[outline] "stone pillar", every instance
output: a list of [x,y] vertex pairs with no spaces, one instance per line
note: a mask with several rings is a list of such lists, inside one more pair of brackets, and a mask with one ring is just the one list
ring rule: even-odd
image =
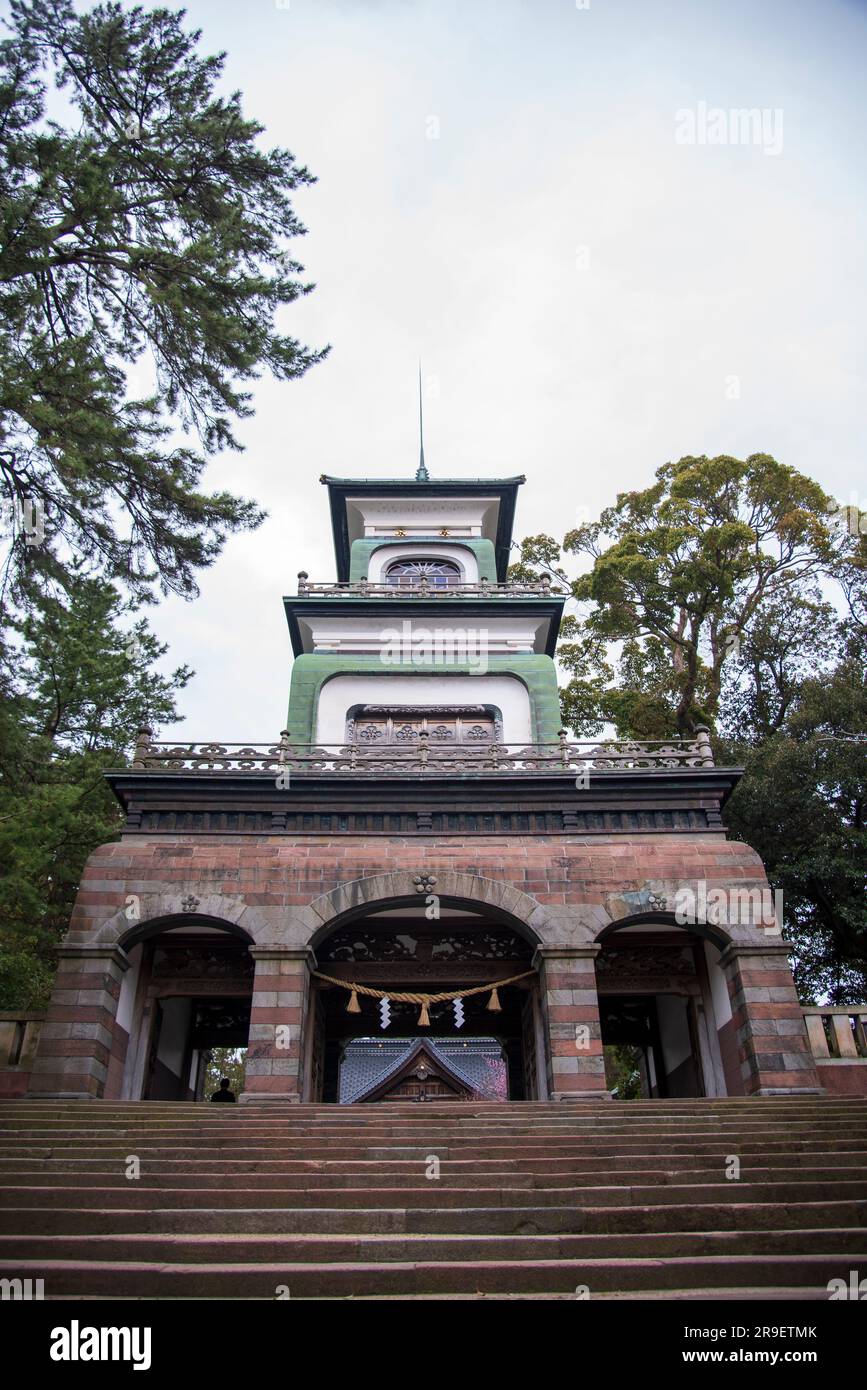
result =
[[100,1099],[104,1097],[113,1040],[113,1029],[123,973],[130,967],[129,958],[119,946],[91,945],[63,945],[58,950],[58,970],[32,1070],[28,1092],[29,1098]]
[[596,944],[537,947],[533,961],[540,974],[540,984],[547,1038],[546,1052],[548,1093],[553,1100],[583,1100],[610,1099],[605,1080],[598,1001],[594,960],[600,949]]
[[789,963],[786,943],[778,941],[759,944],[731,943],[721,954],[720,963],[726,975],[739,1045],[740,1072],[746,1095],[822,1093]]
[[298,1103],[302,1098],[302,1042],[310,995],[310,970],[315,960],[308,947],[250,946],[255,965],[245,1088],[240,1098],[241,1103],[280,1101]]

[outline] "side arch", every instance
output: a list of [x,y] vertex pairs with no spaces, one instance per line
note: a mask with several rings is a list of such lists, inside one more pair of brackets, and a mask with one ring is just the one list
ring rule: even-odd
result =
[[675,914],[667,911],[652,911],[632,914],[615,920],[605,925],[595,936],[596,944],[603,945],[613,936],[627,927],[640,925],[653,926],[681,931],[688,935],[695,935],[710,942],[722,953],[732,942],[732,937],[723,927],[711,922],[682,923],[677,920]]
[[184,927],[207,927],[230,937],[250,947],[256,943],[250,933],[237,923],[230,920],[198,913],[192,914],[187,913],[182,915],[175,914],[151,918],[146,921],[134,925],[117,939],[117,945],[127,951],[133,947],[165,932]]
[[262,933],[262,925],[257,910],[247,905],[242,898],[213,893],[198,900],[195,911],[184,910],[184,895],[130,894],[128,904],[102,923],[95,935],[88,939],[88,943],[97,946],[119,946],[125,949],[160,932],[186,924],[190,926],[209,926],[228,933],[250,945],[255,945]]

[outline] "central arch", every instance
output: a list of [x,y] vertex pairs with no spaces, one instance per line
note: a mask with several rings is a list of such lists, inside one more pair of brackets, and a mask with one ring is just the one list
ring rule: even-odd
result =
[[[317,964],[312,978],[306,1050],[306,1096],[313,1101],[352,1103],[374,1084],[382,1068],[399,1067],[422,1038],[446,1066],[476,1065],[477,1078],[499,1047],[502,1086],[493,1080],[488,1092],[479,1080],[475,1099],[538,1099],[544,1067],[538,981],[534,958],[546,914],[530,896],[474,875],[432,871],[378,875],[346,884],[310,904],[321,922],[309,941]],[[425,1018],[418,1003],[391,1000],[385,1028],[378,999],[349,992],[352,984],[388,992],[436,994],[486,988],[462,1000],[458,1010],[450,999],[431,1004]],[[488,986],[522,976],[493,995]]]
[[431,885],[429,892],[438,897],[443,905],[482,910],[509,926],[533,945],[544,944],[551,919],[548,907],[511,885],[477,875],[449,870],[420,868],[416,871],[402,871],[373,875],[349,881],[318,897],[310,903],[308,911],[317,923],[308,943],[314,951],[330,930],[357,915],[396,904],[417,903],[429,895],[423,886],[426,879]]

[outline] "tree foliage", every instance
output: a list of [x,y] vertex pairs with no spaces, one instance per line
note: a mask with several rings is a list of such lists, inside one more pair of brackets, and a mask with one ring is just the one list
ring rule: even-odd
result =
[[[65,583],[73,557],[142,598],[155,590],[194,594],[196,570],[213,562],[228,533],[258,525],[263,514],[253,501],[201,488],[207,454],[236,445],[232,422],[250,413],[249,383],[266,369],[282,380],[299,376],[322,355],[301,345],[276,324],[281,309],[313,288],[298,278],[302,267],[288,255],[285,243],[303,232],[289,195],[314,179],[287,150],[262,145],[262,125],[243,115],[239,93],[220,94],[224,55],[199,56],[199,32],[184,30],[184,11],[129,9],[110,2],[77,14],[70,0],[10,0],[11,37],[0,45],[0,299],[4,328],[0,343],[0,484],[10,545],[6,597],[23,599]],[[41,509],[42,543],[29,545],[20,517],[33,505]],[[144,371],[154,383],[149,394],[134,396],[129,387]],[[60,101],[70,113],[66,128],[50,114]]]
[[108,584],[72,571],[64,598],[45,598],[40,608],[13,623],[14,661],[6,664],[0,720],[0,1008],[38,1007],[46,1001],[53,967],[53,949],[67,930],[83,864],[94,847],[117,836],[121,821],[119,809],[103,775],[106,768],[124,766],[138,729],[152,722],[177,720],[174,696],[193,674],[182,666],[166,677],[153,669],[165,652],[142,618],[130,623],[134,607]]
[[[766,601],[827,571],[834,560],[834,537],[828,514],[830,499],[817,484],[765,454],[746,459],[689,457],[659,467],[653,487],[619,495],[615,505],[604,510],[599,521],[569,531],[562,542],[562,553],[588,556],[593,567],[571,583],[575,599],[590,606],[582,624],[568,628],[563,662],[579,682],[565,697],[565,713],[572,727],[590,733],[611,722],[619,732],[637,731],[649,736],[686,735],[717,717],[725,662]],[[518,573],[533,573],[540,565],[561,571],[561,548],[545,535],[525,542]],[[611,643],[621,643],[615,682],[608,684]],[[587,680],[599,694],[588,703]]]
[[[786,933],[794,946],[796,979],[805,1000],[859,1001],[867,997],[867,695],[867,514],[835,505],[816,483],[764,454],[745,459],[690,457],[660,467],[653,487],[620,495],[596,522],[569,532],[561,545],[546,534],[525,539],[512,574],[528,580],[546,572],[568,583],[579,612],[564,617],[557,659],[567,678],[561,689],[563,721],[581,738],[612,730],[620,737],[653,738],[690,735],[700,723],[712,726],[719,761],[746,769],[725,813],[731,833],[751,843],[763,857],[773,887],[783,889]],[[590,569],[570,580],[563,564],[568,555],[584,556]]]

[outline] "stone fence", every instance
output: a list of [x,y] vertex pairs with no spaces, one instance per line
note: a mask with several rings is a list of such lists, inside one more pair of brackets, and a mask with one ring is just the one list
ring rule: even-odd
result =
[[45,1012],[0,1011],[0,1098],[20,1096],[26,1093],[30,1072],[37,1047]]
[[854,1094],[867,1096],[867,1004],[837,1006],[804,1006],[802,1010],[815,1063],[821,1068],[820,1079],[826,1090],[838,1094]]

